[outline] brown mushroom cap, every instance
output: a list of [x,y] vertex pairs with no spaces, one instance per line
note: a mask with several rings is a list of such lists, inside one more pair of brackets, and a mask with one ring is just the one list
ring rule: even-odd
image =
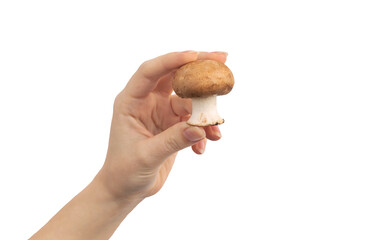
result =
[[175,92],[179,97],[186,98],[205,97],[213,95],[224,95],[230,92],[233,87],[234,83],[234,78],[232,73],[228,67],[224,64],[220,62],[212,60],[196,60],[198,61],[191,62],[183,66],[176,71],[172,85]]

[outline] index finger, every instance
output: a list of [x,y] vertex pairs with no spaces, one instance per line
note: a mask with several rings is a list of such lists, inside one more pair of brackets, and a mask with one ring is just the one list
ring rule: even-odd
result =
[[189,62],[197,60],[198,52],[190,51],[185,52],[175,52],[166,54],[147,61],[143,63],[132,77],[125,88],[132,97],[143,97],[147,95],[155,89],[158,83],[159,78],[175,69],[176,69]]

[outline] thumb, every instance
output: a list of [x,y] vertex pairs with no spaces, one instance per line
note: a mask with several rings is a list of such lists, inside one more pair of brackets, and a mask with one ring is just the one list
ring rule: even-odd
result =
[[166,158],[175,153],[185,148],[193,145],[207,136],[203,128],[188,125],[186,122],[179,122],[166,130],[155,136],[147,140],[147,154],[155,160],[155,164],[161,164]]

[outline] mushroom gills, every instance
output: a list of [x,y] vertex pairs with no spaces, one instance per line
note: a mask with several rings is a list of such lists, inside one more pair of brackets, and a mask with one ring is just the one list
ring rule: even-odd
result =
[[217,95],[213,95],[213,96],[194,98],[192,98],[192,114],[188,121],[186,122],[190,125],[197,126],[209,126],[216,125],[224,123],[224,121],[220,116],[217,111],[216,103],[216,99]]

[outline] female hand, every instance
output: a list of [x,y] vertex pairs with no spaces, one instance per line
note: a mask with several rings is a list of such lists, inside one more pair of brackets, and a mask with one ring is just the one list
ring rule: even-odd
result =
[[190,99],[183,99],[175,95],[171,95],[173,74],[178,68],[187,63],[199,59],[210,59],[222,62],[226,60],[226,53],[220,52],[211,53],[187,51],[170,53],[150,60],[143,63],[132,77],[125,88],[115,99],[112,123],[107,156],[105,163],[97,176],[101,180],[112,195],[119,199],[125,197],[145,198],[158,192],[163,185],[174,163],[175,158],[178,151],[192,145],[193,151],[198,154],[202,154],[206,146],[206,138],[217,141],[221,137],[219,128],[215,126],[202,128],[188,126],[185,121],[190,115],[192,108]]

